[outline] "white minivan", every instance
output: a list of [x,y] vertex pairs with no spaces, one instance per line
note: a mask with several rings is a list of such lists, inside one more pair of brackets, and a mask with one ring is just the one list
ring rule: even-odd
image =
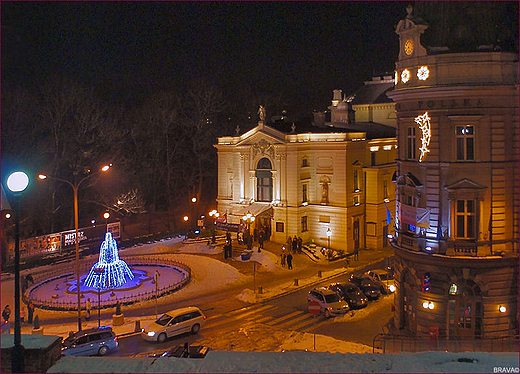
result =
[[207,317],[198,307],[187,307],[170,311],[164,314],[154,322],[142,329],[141,336],[144,339],[148,341],[155,341],[160,343],[164,342],[167,338],[189,332],[196,334],[205,323]]

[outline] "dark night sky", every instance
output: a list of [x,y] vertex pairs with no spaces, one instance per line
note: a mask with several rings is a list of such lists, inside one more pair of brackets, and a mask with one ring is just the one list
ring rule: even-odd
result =
[[160,89],[177,88],[195,77],[202,76],[215,80],[228,94],[240,87],[248,87],[267,94],[281,93],[298,104],[298,110],[310,114],[313,109],[323,110],[330,103],[333,89],[339,88],[349,93],[371,78],[373,72],[393,71],[398,52],[398,39],[393,27],[406,15],[405,2],[122,2],[17,2],[1,1],[2,32],[2,83],[5,88],[11,84],[34,85],[54,73],[70,75],[88,83],[102,86],[110,98],[138,98]]

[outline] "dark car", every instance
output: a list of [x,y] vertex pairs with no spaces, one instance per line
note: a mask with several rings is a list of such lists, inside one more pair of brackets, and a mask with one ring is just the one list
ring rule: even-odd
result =
[[375,300],[379,298],[381,294],[380,286],[375,284],[370,278],[351,275],[349,281],[353,283],[358,286],[367,297],[367,298],[371,300]]
[[366,307],[368,300],[366,296],[360,289],[360,288],[353,283],[349,282],[343,284],[339,283],[332,283],[328,288],[334,291],[346,301],[349,305],[351,309],[358,309]]
[[208,346],[195,345],[193,346],[185,344],[184,346],[175,346],[170,349],[162,354],[161,357],[166,357],[189,358],[203,358],[206,356],[207,352],[211,350]]

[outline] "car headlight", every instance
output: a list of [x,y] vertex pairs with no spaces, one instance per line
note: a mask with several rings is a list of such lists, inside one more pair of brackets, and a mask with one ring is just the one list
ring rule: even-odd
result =
[[394,285],[390,285],[389,288],[390,292],[395,292],[396,288]]
[[153,331],[151,331],[146,334],[151,337],[155,335],[155,332]]

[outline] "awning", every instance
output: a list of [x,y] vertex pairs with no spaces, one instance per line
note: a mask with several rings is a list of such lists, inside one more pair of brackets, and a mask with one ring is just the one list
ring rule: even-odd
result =
[[240,205],[238,204],[232,208],[232,212],[228,213],[228,221],[233,215],[233,222],[238,221],[245,215],[248,213],[255,217],[273,207],[270,203],[264,203],[256,202],[249,205]]

